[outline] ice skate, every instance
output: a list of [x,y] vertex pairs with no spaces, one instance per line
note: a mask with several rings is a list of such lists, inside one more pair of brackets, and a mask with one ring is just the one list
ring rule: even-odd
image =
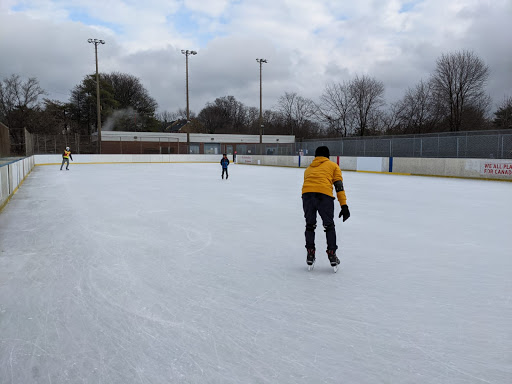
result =
[[308,270],[312,270],[314,268],[315,258],[315,249],[307,249],[307,259],[306,261],[308,266]]
[[327,250],[327,253],[329,261],[334,270],[334,272],[337,272],[338,268],[338,266],[340,263],[340,261],[336,254],[336,251],[334,250]]

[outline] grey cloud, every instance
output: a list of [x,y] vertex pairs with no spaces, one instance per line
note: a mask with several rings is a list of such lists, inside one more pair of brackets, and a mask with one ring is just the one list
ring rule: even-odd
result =
[[[266,58],[269,62],[263,66],[263,91],[265,108],[273,107],[284,92],[296,92],[307,98],[317,99],[328,82],[343,82],[358,74],[368,74],[385,83],[387,101],[399,99],[408,87],[412,87],[432,73],[437,58],[442,54],[461,49],[471,49],[489,65],[491,73],[487,89],[496,105],[506,95],[512,95],[512,47],[509,42],[512,31],[510,20],[511,5],[501,1],[486,6],[469,3],[455,13],[440,0],[418,3],[409,14],[392,13],[390,5],[362,1],[342,7],[339,1],[320,1],[314,8],[289,6],[285,2],[264,0],[257,9],[249,2],[236,2],[227,7],[229,19],[222,23],[220,19],[211,21],[211,30],[223,34],[202,44],[194,42],[192,31],[173,31],[174,26],[169,26],[166,33],[158,35],[166,27],[159,24],[117,35],[112,31],[75,22],[32,19],[20,13],[0,13],[0,28],[8,32],[9,39],[0,38],[0,77],[16,73],[25,77],[36,76],[52,98],[67,101],[71,89],[87,75],[94,72],[94,50],[87,38],[103,38],[108,44],[99,47],[100,72],[120,71],[137,76],[159,105],[159,109],[173,111],[185,107],[185,59],[179,49],[194,49],[200,53],[189,60],[190,101],[192,110],[197,113],[207,102],[230,94],[249,106],[259,107],[259,68],[255,58]],[[334,14],[347,16],[337,20]],[[202,25],[202,32],[208,30],[208,25]],[[307,12],[315,12],[310,19]],[[153,42],[146,47],[144,41]]]

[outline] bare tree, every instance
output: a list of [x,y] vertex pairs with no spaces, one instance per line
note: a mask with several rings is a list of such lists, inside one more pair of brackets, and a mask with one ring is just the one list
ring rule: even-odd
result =
[[24,82],[21,79],[19,75],[13,74],[9,77],[0,82],[0,118],[5,122],[7,126],[13,126],[13,114],[17,111],[24,110],[36,107],[38,103],[39,96],[44,95],[45,91],[39,86],[39,81],[35,78],[30,78]]
[[355,117],[357,125],[358,135],[363,136],[367,133],[366,130],[368,126],[370,116],[375,115],[380,108],[385,104],[383,97],[384,91],[384,87],[383,83],[373,78],[367,76],[357,77],[350,82],[349,86],[351,98],[353,99],[355,111]]
[[[186,109],[180,107],[177,111],[173,112],[165,111],[157,113],[155,116],[161,123],[168,123],[180,120],[186,120],[187,116],[187,114]],[[195,113],[191,111],[189,111],[189,115],[191,119],[195,117]]]
[[447,117],[449,122],[450,130],[455,131],[460,130],[463,118],[464,111],[469,107],[476,107],[486,95],[484,91],[484,87],[489,77],[489,69],[479,57],[471,51],[464,50],[459,52],[444,54],[437,60],[437,65],[432,78],[434,95],[442,104],[446,111]]
[[402,106],[402,101],[397,101],[399,102],[392,103],[387,111],[382,113],[380,117],[381,124],[383,131],[389,134],[397,134],[402,133],[403,128],[400,119],[402,112],[403,104]]
[[286,124],[290,129],[290,133],[293,135],[298,135],[301,137],[308,136],[307,129],[310,125],[312,118],[316,116],[317,107],[313,101],[307,98],[297,95],[297,93],[291,93],[285,92],[285,95],[280,97],[278,100],[278,110],[283,116],[286,122]]
[[442,117],[439,108],[439,104],[434,97],[433,88],[433,82],[421,80],[414,88],[407,89],[404,97],[396,105],[398,121],[402,129],[402,133],[424,133],[432,129],[435,125]]
[[512,97],[508,96],[510,97],[505,97],[501,104],[499,105],[497,110],[494,114],[495,118],[493,122],[494,125],[499,128],[504,129],[512,128]]
[[318,109],[321,120],[327,123],[330,129],[334,131],[337,135],[346,136],[352,130],[354,119],[355,105],[353,97],[350,91],[350,84],[345,82],[343,83],[334,83],[327,85],[323,93],[320,98],[320,104]]
[[45,94],[45,91],[41,88],[37,79],[33,77],[25,81],[22,80],[19,75],[14,74],[0,82],[0,120],[10,128],[11,144],[21,146],[24,142],[24,127],[32,131],[37,125],[36,113],[39,109],[38,100],[40,96]]

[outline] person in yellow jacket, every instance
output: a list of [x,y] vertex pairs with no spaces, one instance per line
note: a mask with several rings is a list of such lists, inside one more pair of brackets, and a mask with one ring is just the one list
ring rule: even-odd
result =
[[315,261],[315,232],[318,212],[322,220],[326,235],[327,245],[327,255],[330,262],[331,266],[336,268],[340,261],[336,254],[337,249],[334,216],[334,205],[333,186],[335,189],[337,198],[341,207],[341,211],[338,217],[343,217],[343,222],[347,220],[350,216],[347,200],[343,184],[343,180],[341,170],[337,164],[329,160],[330,153],[328,147],[324,146],[319,146],[315,152],[315,158],[308,168],[304,171],[304,181],[302,189],[302,196],[304,215],[306,222],[305,236],[307,253],[307,265],[312,266]]
[[69,170],[69,159],[71,159],[73,161],[70,149],[71,148],[67,147],[66,148],[62,155],[63,158],[62,163],[60,169],[60,171],[66,162],[66,170]]

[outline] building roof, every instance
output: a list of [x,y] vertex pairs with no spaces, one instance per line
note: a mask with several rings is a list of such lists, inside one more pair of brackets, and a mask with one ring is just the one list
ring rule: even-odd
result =
[[[260,135],[222,134],[178,133],[156,132],[139,132],[117,131],[102,131],[101,136],[102,141],[137,141],[164,142],[168,141],[173,142],[187,142],[187,135],[190,135],[190,142],[199,143],[247,143],[252,144],[260,142]],[[295,143],[295,135],[262,135],[262,143]]]

